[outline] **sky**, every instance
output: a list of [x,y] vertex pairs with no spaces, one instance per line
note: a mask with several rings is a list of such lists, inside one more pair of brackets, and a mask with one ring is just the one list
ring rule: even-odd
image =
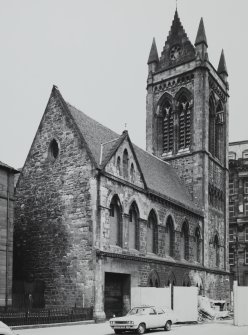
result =
[[[176,0],[0,0],[0,107],[0,160],[16,168],[22,168],[43,114],[53,85],[57,86],[65,100],[106,126],[119,133],[123,132],[126,123],[132,142],[145,149],[146,87],[147,73],[147,61],[153,37],[155,37],[159,55],[160,55],[172,23],[176,6]],[[178,0],[177,5],[179,16],[189,38],[194,45],[200,18],[203,17],[208,44],[209,61],[217,68],[222,48],[224,49],[229,78],[230,93],[229,106],[230,116],[229,137],[230,141],[248,140],[248,119],[246,107],[248,68],[248,22],[247,18],[248,0]]]

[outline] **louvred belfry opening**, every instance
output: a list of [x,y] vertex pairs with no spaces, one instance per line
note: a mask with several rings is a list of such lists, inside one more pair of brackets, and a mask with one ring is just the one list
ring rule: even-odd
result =
[[179,149],[182,149],[187,148],[190,146],[191,132],[191,118],[190,107],[188,99],[184,96],[180,99],[179,106]]
[[173,116],[171,103],[167,100],[165,100],[165,101],[161,107],[162,111],[163,119],[163,152],[169,152],[173,150],[174,130],[174,120]]

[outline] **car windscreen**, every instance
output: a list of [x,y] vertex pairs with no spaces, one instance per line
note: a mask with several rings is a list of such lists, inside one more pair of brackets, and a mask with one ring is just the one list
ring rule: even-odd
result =
[[154,309],[145,307],[138,307],[131,309],[128,314],[129,315],[145,315],[154,314]]

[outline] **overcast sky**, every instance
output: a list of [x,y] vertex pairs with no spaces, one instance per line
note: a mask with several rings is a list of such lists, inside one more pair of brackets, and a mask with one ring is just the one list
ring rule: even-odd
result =
[[[153,36],[156,40],[159,56],[169,32],[175,11],[175,0],[13,0],[0,0],[0,96],[1,100],[0,143],[0,160],[16,168],[22,167],[24,163],[48,100],[53,84],[57,85],[65,100],[98,121],[119,133],[123,132],[126,123],[132,141],[145,149],[145,134],[147,61]],[[244,140],[248,138],[248,111],[246,107],[248,71],[248,22],[247,18],[248,8],[248,0],[178,0],[178,13],[185,30],[192,43],[194,43],[200,19],[203,16],[207,38],[209,58],[210,62],[217,68],[222,47],[224,49],[229,76],[230,94],[230,141]]]

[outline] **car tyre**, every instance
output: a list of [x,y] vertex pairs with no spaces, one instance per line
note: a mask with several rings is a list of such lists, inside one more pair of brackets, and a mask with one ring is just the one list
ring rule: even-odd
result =
[[166,332],[167,331],[170,331],[171,329],[171,325],[172,325],[171,321],[167,321],[164,328]]
[[137,333],[140,334],[144,334],[146,331],[146,327],[144,323],[143,323],[139,324],[139,325],[137,329]]

